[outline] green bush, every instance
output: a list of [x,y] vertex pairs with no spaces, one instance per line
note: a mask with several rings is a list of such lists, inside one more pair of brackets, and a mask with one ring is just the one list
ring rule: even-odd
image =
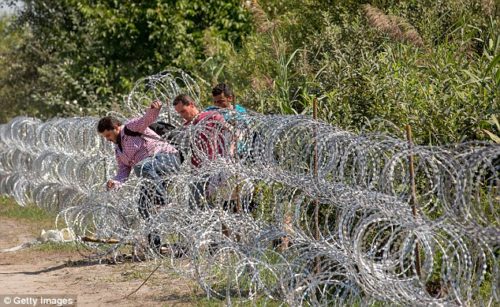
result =
[[[480,128],[496,130],[489,120],[493,114],[499,114],[499,98],[498,65],[493,59],[500,51],[499,17],[492,14],[488,15],[478,1],[455,0],[446,2],[420,1],[374,1],[372,6],[363,5],[364,1],[339,1],[327,6],[327,1],[286,1],[262,1],[262,5],[254,9],[257,31],[264,22],[273,24],[249,36],[240,51],[223,49],[209,64],[221,70],[217,75],[220,81],[226,80],[234,83],[242,102],[263,113],[310,114],[314,95],[319,98],[319,115],[321,119],[347,129],[358,130],[363,129],[392,130],[394,125],[402,130],[406,124],[412,124],[417,143],[438,144],[486,138]],[[275,7],[280,7],[280,14],[276,14]],[[376,123],[388,123],[392,124],[383,126]]]
[[490,140],[486,131],[499,135],[490,118],[499,114],[500,68],[500,6],[490,1],[462,0],[438,1],[355,1],[298,0],[224,1],[158,1],[139,3],[132,1],[38,1],[27,1],[21,14],[14,19],[19,27],[1,26],[5,36],[0,40],[0,47],[6,55],[0,62],[5,69],[0,75],[0,104],[18,106],[13,112],[5,113],[3,121],[17,114],[30,114],[38,116],[102,114],[111,108],[117,108],[135,80],[175,65],[191,73],[202,86],[202,103],[210,102],[210,88],[217,82],[225,81],[234,86],[238,102],[263,113],[298,114],[311,114],[313,99],[318,98],[320,119],[346,129],[358,131],[364,129],[396,132],[402,137],[401,129],[407,124],[412,125],[417,143],[438,144],[468,140]]
[[[209,31],[221,39],[232,43],[236,47],[242,43],[243,38],[252,28],[249,14],[240,4],[238,0],[226,1],[218,0],[209,2],[188,0],[139,2],[135,1],[85,1],[65,0],[61,1],[27,0],[20,13],[15,18],[17,27],[11,27],[11,33],[20,28],[27,29],[20,47],[16,49],[15,55],[22,60],[23,68],[32,70],[29,81],[15,76],[8,79],[22,86],[22,90],[29,91],[31,82],[36,88],[22,98],[40,106],[49,106],[41,112],[47,116],[76,114],[83,115],[103,113],[114,105],[119,105],[136,80],[144,76],[156,73],[169,67],[176,66],[188,71],[194,71],[204,60],[204,42],[205,32]],[[5,104],[11,97],[0,96],[0,103]],[[22,109],[17,113],[27,112],[39,116],[30,110]]]

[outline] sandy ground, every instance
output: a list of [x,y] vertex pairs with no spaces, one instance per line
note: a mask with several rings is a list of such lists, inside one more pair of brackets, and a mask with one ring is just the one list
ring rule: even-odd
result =
[[[102,264],[87,262],[78,252],[72,251],[38,250],[34,247],[14,252],[0,253],[0,295],[46,295],[50,294],[67,295],[77,295],[77,306],[189,306],[200,305],[200,299],[204,296],[194,282],[171,273],[157,271],[139,291],[128,298],[123,298],[128,294],[137,289],[154,267],[152,263],[142,263],[134,262],[115,264]],[[0,216],[0,250],[18,245],[34,238],[29,226],[17,221]],[[0,306],[15,306],[6,304],[0,300]]]

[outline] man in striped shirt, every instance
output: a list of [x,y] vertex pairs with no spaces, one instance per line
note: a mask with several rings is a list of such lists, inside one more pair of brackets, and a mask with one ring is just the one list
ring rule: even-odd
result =
[[[138,177],[149,178],[155,184],[142,183],[139,204],[139,212],[146,221],[151,217],[151,205],[164,205],[164,195],[165,191],[164,180],[179,169],[180,161],[178,151],[148,127],[157,120],[162,105],[160,101],[154,101],[142,117],[133,118],[124,125],[116,118],[109,116],[101,118],[97,126],[98,132],[109,141],[115,143],[115,155],[118,165],[117,175],[112,179],[108,180],[106,185],[108,190],[119,188],[128,178],[132,169]],[[153,233],[148,235],[148,240],[157,250],[161,244],[158,234]]]
[[[177,170],[179,163],[178,153],[176,149],[148,127],[157,120],[162,104],[158,101],[154,101],[146,111],[145,115],[141,117],[131,119],[124,125],[116,118],[109,116],[102,118],[98,124],[98,132],[109,141],[115,143],[115,155],[118,165],[118,171],[115,177],[107,181],[107,189],[113,189],[119,187],[127,180],[132,169],[133,168],[136,175],[155,180],[160,180],[162,175],[167,175],[173,171]],[[127,135],[126,131],[127,129],[131,131],[142,134],[138,136]]]

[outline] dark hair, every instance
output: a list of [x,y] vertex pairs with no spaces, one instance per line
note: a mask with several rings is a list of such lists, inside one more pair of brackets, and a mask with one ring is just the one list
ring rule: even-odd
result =
[[188,105],[191,103],[193,103],[195,106],[196,104],[193,98],[192,99],[189,95],[183,94],[179,94],[181,95],[176,96],[173,101],[173,106],[175,106],[179,104],[180,103],[187,106]]
[[122,122],[118,119],[114,117],[110,116],[107,116],[100,119],[97,125],[97,129],[99,133],[102,133],[107,130],[112,130],[116,127],[114,126],[118,126],[122,125]]
[[212,90],[212,94],[213,96],[217,96],[223,93],[225,97],[234,97],[233,91],[232,90],[227,84],[223,83],[218,83]]

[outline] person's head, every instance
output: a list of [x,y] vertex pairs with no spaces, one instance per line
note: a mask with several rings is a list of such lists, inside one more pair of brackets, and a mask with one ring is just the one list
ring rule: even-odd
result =
[[219,83],[212,89],[212,93],[214,105],[220,108],[227,108],[232,109],[233,107],[232,103],[234,102],[234,96],[233,92],[229,86],[227,84],[223,83]]
[[173,102],[174,107],[176,111],[186,122],[190,122],[192,120],[198,115],[199,111],[194,100],[194,99],[187,95],[183,94],[176,96]]
[[114,117],[110,116],[107,116],[100,119],[97,126],[97,130],[101,136],[102,136],[107,140],[116,143],[120,133],[122,124],[121,121]]

